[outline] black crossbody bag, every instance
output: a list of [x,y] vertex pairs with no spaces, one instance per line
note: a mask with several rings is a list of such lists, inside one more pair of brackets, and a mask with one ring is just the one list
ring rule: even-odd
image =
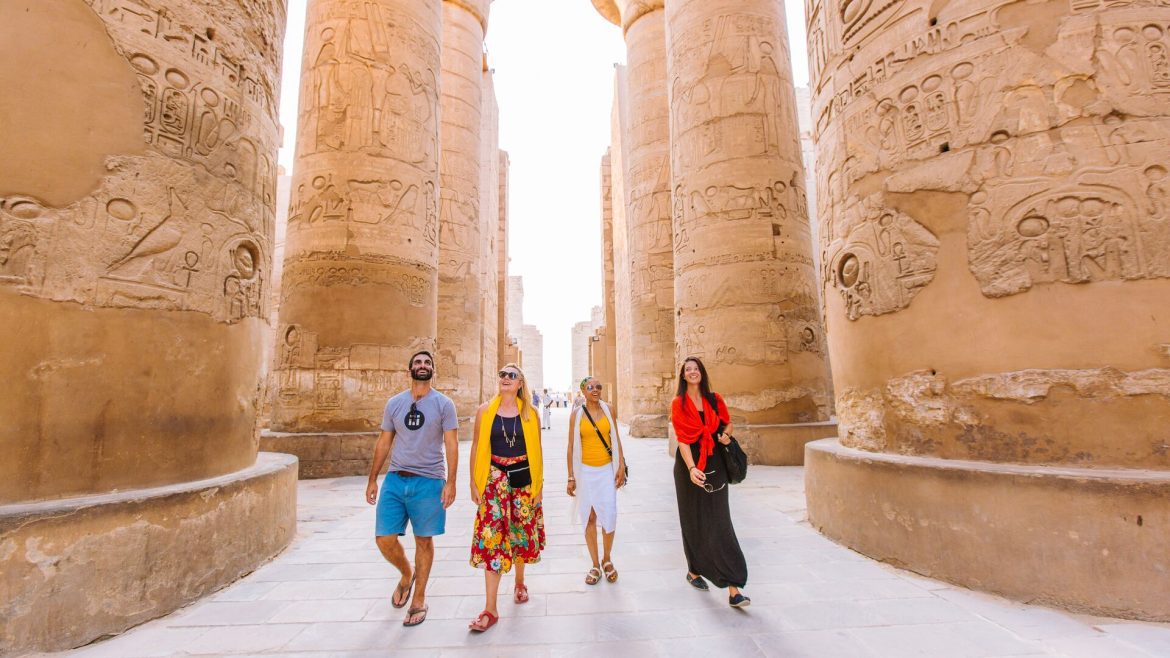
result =
[[[582,410],[597,433],[600,440],[608,455],[613,459],[613,453],[611,448],[605,437],[602,434],[587,408],[582,405]],[[627,463],[624,470],[624,477],[623,486],[629,483],[629,469]]]

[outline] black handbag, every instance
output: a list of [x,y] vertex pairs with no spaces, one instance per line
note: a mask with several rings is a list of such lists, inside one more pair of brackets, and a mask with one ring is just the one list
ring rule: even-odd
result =
[[[734,436],[728,435],[730,442],[727,446],[716,440],[717,449],[723,462],[728,483],[737,484],[743,481],[747,476],[748,460],[746,454]],[[715,433],[715,437],[723,434],[726,428],[726,424],[721,420]],[[718,409],[713,395],[708,400],[714,410]]]
[[[582,405],[582,410],[597,433],[600,440],[608,455],[613,459],[613,453],[611,448],[605,437],[602,434],[587,408]],[[629,469],[628,464],[625,464],[624,474],[623,487],[629,483]]]

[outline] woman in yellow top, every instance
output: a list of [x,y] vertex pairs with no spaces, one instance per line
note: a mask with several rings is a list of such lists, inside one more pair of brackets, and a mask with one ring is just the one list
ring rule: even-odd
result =
[[475,418],[471,448],[471,499],[478,507],[473,532],[470,564],[485,570],[486,603],[484,610],[468,625],[471,631],[484,632],[498,621],[497,597],[501,576],[516,566],[514,601],[518,605],[528,602],[529,596],[524,580],[524,564],[538,562],[546,541],[542,504],[543,467],[539,411],[533,408],[531,392],[521,369],[510,362],[499,371],[499,392],[494,398],[480,407]]
[[[568,474],[567,495],[574,497],[580,521],[585,525],[585,539],[593,564],[587,573],[585,582],[592,586],[600,581],[603,569],[608,582],[616,582],[618,573],[611,560],[611,553],[616,527],[616,492],[625,482],[625,462],[615,416],[607,405],[600,400],[602,385],[596,378],[588,377],[580,382],[585,404],[574,409],[570,417],[567,456]],[[597,523],[602,526],[604,554],[600,563],[598,558]]]

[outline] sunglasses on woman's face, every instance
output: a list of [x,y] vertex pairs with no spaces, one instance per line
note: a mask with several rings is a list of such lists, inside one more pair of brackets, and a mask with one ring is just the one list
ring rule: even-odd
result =
[[520,377],[519,373],[512,371],[501,370],[498,373],[499,378],[503,379],[507,379],[516,380]]
[[585,387],[587,391],[601,391],[604,385],[600,384],[589,384]]

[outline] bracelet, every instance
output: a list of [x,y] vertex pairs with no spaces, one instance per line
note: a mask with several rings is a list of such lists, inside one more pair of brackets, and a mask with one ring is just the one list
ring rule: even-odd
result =
[[568,480],[570,482],[574,482],[576,481],[574,477],[569,477]]

